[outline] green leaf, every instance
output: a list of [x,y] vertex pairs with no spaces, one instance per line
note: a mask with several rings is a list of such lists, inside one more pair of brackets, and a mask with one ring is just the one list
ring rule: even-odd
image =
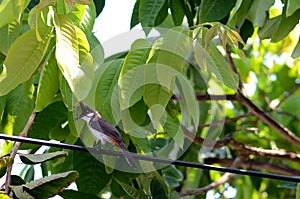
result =
[[77,100],[83,100],[88,94],[91,88],[93,79],[89,78],[93,75],[90,73],[89,66],[87,69],[83,66],[80,67],[79,56],[79,46],[78,42],[79,42],[78,34],[74,25],[71,20],[67,17],[63,15],[57,14],[55,16],[56,42],[56,57],[59,67],[61,71],[68,83]]
[[296,10],[300,9],[300,5],[298,0],[288,0],[287,3],[287,9],[286,16],[288,17],[292,15]]
[[139,21],[140,21],[143,28],[154,27],[155,23],[155,21],[159,12],[163,6],[165,2],[165,0],[140,0],[139,11]]
[[296,58],[300,56],[300,36],[297,43],[297,44],[293,51],[291,56],[294,58]]
[[[68,112],[63,102],[61,101],[57,101],[59,102],[54,102],[47,106],[44,110],[37,114],[35,121],[31,127],[28,133],[28,137],[33,137],[37,139],[40,139],[49,140],[49,135],[52,129],[56,127],[57,125],[61,125],[65,123],[68,119]],[[25,149],[37,147],[37,145],[34,145],[23,143],[21,147],[23,149]]]
[[9,156],[3,156],[5,157],[1,157],[0,160],[0,178],[4,176],[6,173],[7,167],[13,164],[13,159]]
[[182,6],[181,2],[177,0],[170,0],[170,8],[172,15],[172,16],[175,26],[179,26],[183,24],[182,23],[184,18],[185,13],[184,12],[184,8]]
[[56,152],[40,154],[19,154],[21,161],[26,164],[37,164],[51,160],[62,157],[65,157],[69,154],[66,152],[62,151],[58,151]]
[[183,133],[180,125],[179,122],[173,120],[171,116],[168,114],[165,122],[163,127],[170,137],[173,138],[177,145],[181,148],[183,148],[184,142],[184,137],[185,137]]
[[[176,27],[171,29],[170,29],[164,34],[161,46],[160,45],[159,50],[155,51],[157,52],[157,58],[155,59],[151,59],[150,63],[151,62],[159,63],[164,65],[168,67],[174,68],[175,70],[180,71],[183,69],[185,59],[190,51],[190,48],[192,44],[192,41],[188,34],[189,34],[189,31],[183,27]],[[166,74],[162,74],[163,77],[167,76]]]
[[131,106],[141,99],[142,93],[143,91],[138,89],[144,85],[144,79],[143,77],[144,73],[143,66],[147,61],[150,50],[150,44],[147,40],[139,39],[133,43],[129,52],[125,58],[120,75],[118,83],[120,91],[121,100],[120,102],[121,110],[125,109]]
[[151,182],[150,186],[151,194],[153,199],[166,199],[168,198],[163,185],[162,185],[160,181],[153,179]]
[[78,172],[74,171],[68,171],[70,172],[61,173],[52,175],[48,177],[43,178],[39,180],[33,181],[30,182],[22,185],[16,186],[11,186],[12,189],[15,194],[18,198],[36,198],[45,199],[53,196],[59,193],[66,187],[76,180],[78,177]]
[[[144,93],[143,97],[146,105],[149,107],[151,114],[151,120],[153,124],[156,129],[159,128],[159,124],[164,121],[162,121],[165,111],[165,109],[172,95],[168,90],[157,84],[147,84],[144,89]],[[146,74],[150,74],[147,71]]]
[[70,111],[74,110],[73,109],[73,94],[71,89],[68,83],[61,73],[59,73],[59,86],[63,101],[65,105],[68,109]]
[[294,28],[299,22],[300,14],[300,10],[297,10],[294,14],[288,17],[286,17],[283,15],[282,15],[280,23],[277,30],[272,36],[271,42],[277,42],[281,40],[287,36]]
[[96,8],[96,16],[100,16],[99,15],[102,11],[105,5],[105,0],[93,0],[94,3]]
[[20,84],[28,80],[32,75],[41,62],[50,42],[51,38],[50,35],[53,29],[49,27],[42,28],[39,31],[40,35],[44,41],[38,41],[35,34],[35,30],[33,29],[27,32],[18,38],[14,43],[9,51],[7,56],[4,62],[2,74],[1,72],[0,76],[0,96],[6,94],[16,87]]
[[272,5],[274,4],[275,0],[263,0],[265,1],[258,0],[254,0],[248,12],[247,20],[248,18],[252,23],[254,27],[263,27],[264,24],[267,17],[267,12]]
[[16,21],[8,24],[1,28],[0,29],[0,43],[1,43],[0,47],[0,51],[5,55],[7,55],[9,50],[11,47],[14,41],[16,40],[20,33],[21,26]]
[[297,183],[296,194],[296,199],[300,199],[300,183]]
[[201,3],[199,18],[200,23],[218,21],[222,19],[229,14],[231,10],[234,6],[235,1],[233,0],[202,0]]
[[0,23],[0,27],[2,27],[7,24],[14,20],[13,5],[13,1],[9,0],[5,0],[0,3],[0,19],[1,17]]
[[79,173],[79,177],[77,181],[76,182],[78,190],[78,191],[90,194],[98,194],[109,182],[111,178],[105,171],[105,166],[98,160],[94,158],[91,154],[83,152],[75,151],[74,150],[73,159],[73,163],[74,169],[76,169]]
[[31,0],[11,0],[13,3],[13,11],[14,17],[18,23],[20,23],[21,17],[22,14],[24,10],[28,5],[30,1]]
[[94,3],[90,3],[89,5],[76,4],[75,3],[74,8],[67,16],[71,19],[75,26],[79,27],[86,35],[90,35],[92,32],[96,16],[96,9]]
[[211,45],[209,49],[208,48],[208,53],[210,54],[216,65],[218,71],[222,77],[222,81],[225,85],[234,90],[236,90],[238,85],[238,75],[232,71],[230,66],[228,62],[226,61],[224,57],[220,52],[215,45]]
[[116,179],[115,179],[121,186],[126,193],[132,198],[137,199],[144,199],[148,198],[146,194],[142,191],[135,188],[134,187],[120,181]]
[[65,190],[58,195],[62,196],[65,199],[72,199],[76,198],[85,199],[101,199],[93,194],[88,194],[84,192],[81,192],[73,190]]
[[228,20],[228,24],[231,26],[233,26],[237,25],[239,28],[243,24],[245,19],[247,15],[251,5],[253,1],[237,0],[235,6],[234,5],[233,11]]
[[174,165],[170,165],[162,169],[163,173],[163,177],[166,176],[167,176],[171,177],[177,181],[182,181],[184,177],[180,170],[178,170]]
[[113,92],[115,92],[118,85],[117,86],[118,79],[121,69],[122,63],[123,65],[123,60],[119,59],[118,59],[104,65],[103,67],[105,68],[98,82],[98,85],[96,89],[95,97],[96,105],[96,109],[101,111],[101,115],[109,121],[113,123],[118,122],[114,120],[113,114],[114,108],[113,102],[114,104],[116,99],[112,99]]
[[165,1],[165,2],[157,15],[157,17],[156,17],[154,26],[157,26],[163,23],[167,17],[168,15],[169,4],[168,1]]
[[2,131],[4,134],[13,135],[19,135],[23,129],[27,122],[29,117],[31,114],[33,110],[33,97],[34,89],[33,87],[27,88],[23,85],[20,85],[6,96],[6,105],[5,109],[1,123],[1,127]]
[[281,20],[280,21],[280,16],[275,17],[270,19],[267,19],[263,27],[259,29],[258,34],[261,40],[262,39],[266,39],[271,38],[278,29],[279,25]]
[[52,102],[55,96],[59,89],[59,76],[58,66],[56,60],[54,56],[54,51],[52,50],[49,54],[44,63],[43,66],[40,76],[39,84],[38,85],[37,94],[35,104],[35,111],[38,112],[42,111],[42,110]]
[[139,10],[140,0],[136,0],[132,13],[130,24],[130,29],[131,29],[137,25],[138,23],[139,25]]

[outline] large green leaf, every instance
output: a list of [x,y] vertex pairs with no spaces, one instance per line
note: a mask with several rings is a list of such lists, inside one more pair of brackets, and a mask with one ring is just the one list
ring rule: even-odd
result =
[[176,0],[170,0],[170,12],[171,10],[173,20],[175,25],[178,26],[182,24],[184,18],[184,14],[185,15],[183,6],[180,1]]
[[124,60],[118,59],[108,63],[104,66],[105,68],[98,82],[98,85],[96,89],[95,97],[96,105],[96,109],[101,111],[101,115],[109,121],[113,123],[117,122],[119,121],[114,121],[113,112],[112,112],[114,108],[113,102],[114,104],[117,99],[112,99],[113,92],[116,91],[118,84],[117,86],[118,79],[123,61]]
[[281,20],[280,21],[280,16],[279,16],[266,20],[266,21],[263,27],[259,29],[258,34],[261,40],[262,39],[266,39],[271,38],[276,31],[277,31]]
[[139,19],[143,28],[154,27],[155,23],[155,21],[159,12],[163,6],[165,2],[165,0],[140,0],[139,9]]
[[80,66],[79,55],[79,42],[78,33],[72,21],[67,17],[63,15],[57,14],[55,16],[56,42],[56,57],[59,67],[59,68],[67,81],[72,91],[78,100],[83,100],[88,94],[92,85],[92,80],[91,78],[92,74],[90,74],[89,65],[85,66],[84,64]]
[[41,154],[19,154],[21,161],[26,164],[37,164],[51,160],[55,159],[56,158],[65,157],[69,154],[67,152],[61,151],[56,151],[58,152],[53,152]]
[[130,29],[131,29],[138,24],[139,24],[139,8],[140,0],[137,0],[134,6],[132,13],[130,24]]
[[131,106],[140,100],[143,91],[138,89],[144,85],[144,77],[143,65],[147,61],[150,50],[150,44],[147,40],[139,39],[132,44],[131,49],[125,58],[124,63],[122,67],[118,84],[120,89],[121,103],[120,101],[121,110],[127,108]]
[[252,1],[242,0],[237,0],[235,5],[233,9],[233,11],[228,20],[228,24],[231,26],[239,25],[237,26],[239,27],[243,24],[249,10],[252,3]]
[[288,17],[286,17],[283,15],[281,16],[281,20],[277,30],[272,36],[271,42],[277,42],[281,40],[289,34],[299,22],[300,14],[300,9],[299,9],[292,15]]
[[1,127],[2,131],[4,134],[15,135],[19,135],[23,129],[26,124],[29,117],[33,110],[33,98],[34,88],[32,87],[28,88],[23,85],[20,85],[6,96],[6,105],[5,109],[1,123]]
[[258,0],[254,0],[248,12],[247,20],[248,19],[252,22],[254,27],[263,27],[264,24],[267,17],[267,12],[272,5],[274,4],[275,0],[263,0],[265,1]]
[[16,21],[8,24],[1,28],[0,29],[0,41],[1,45],[0,46],[0,50],[3,54],[7,55],[10,48],[15,40],[16,40],[20,33],[21,26]]
[[11,186],[12,189],[15,194],[18,198],[36,198],[45,199],[51,197],[60,193],[63,189],[69,185],[77,179],[79,174],[75,171],[68,171],[70,172],[61,173],[52,175],[48,177],[43,178],[39,180],[33,181],[30,182],[22,185],[16,186]]
[[55,96],[59,89],[59,73],[57,63],[54,54],[54,50],[52,50],[52,51],[48,56],[43,65],[42,72],[41,70],[40,78],[38,86],[36,99],[35,106],[35,111],[38,112],[42,111],[44,108],[52,102]]
[[76,183],[77,185],[78,191],[90,194],[98,194],[109,182],[111,177],[105,171],[105,166],[98,160],[94,158],[91,154],[83,152],[75,151],[74,150],[73,159],[73,163],[74,169],[76,169],[79,173],[79,177]]
[[74,10],[71,11],[68,15],[71,19],[74,24],[75,25],[83,30],[85,34],[90,35],[92,32],[96,16],[96,9],[94,3],[90,3],[89,5],[75,4],[74,6]]
[[[52,129],[56,127],[57,125],[61,125],[65,123],[68,119],[68,112],[63,102],[61,101],[57,101],[59,102],[54,102],[49,105],[42,111],[38,113],[35,119],[35,121],[31,127],[28,133],[28,137],[33,137],[37,139],[40,139],[49,140],[49,135]],[[37,145],[33,145],[24,143],[21,147],[23,149],[38,147]]]
[[229,14],[231,10],[234,6],[235,1],[233,0],[202,0],[201,2],[201,6],[200,10],[199,19],[200,23],[207,22],[218,21],[222,19]]
[[20,84],[28,80],[32,75],[41,62],[47,49],[51,39],[50,35],[52,31],[52,27],[46,27],[39,30],[40,35],[44,41],[38,41],[35,34],[35,30],[32,29],[24,34],[15,41],[13,45],[10,49],[6,58],[4,62],[2,74],[1,72],[0,77],[0,96],[6,94],[16,87]]
[[30,1],[31,0],[11,0],[13,4],[13,11],[14,17],[17,21],[18,22],[20,23],[21,17],[22,14],[24,9],[26,8]]
[[120,185],[123,189],[131,198],[140,199],[144,199],[148,198],[146,194],[142,191],[135,188],[134,187],[120,181],[116,179],[115,179]]
[[5,1],[1,1],[0,6],[0,19],[1,17],[0,23],[0,27],[1,27],[14,20],[13,2],[14,1],[8,0],[3,0]]
[[300,9],[300,5],[298,0],[287,0],[287,9],[286,16],[288,17],[292,15],[296,10]]

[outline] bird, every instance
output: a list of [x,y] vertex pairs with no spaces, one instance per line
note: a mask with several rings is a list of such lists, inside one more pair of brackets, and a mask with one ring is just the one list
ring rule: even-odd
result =
[[93,135],[99,139],[102,145],[106,144],[106,142],[112,143],[113,144],[121,149],[124,156],[129,165],[133,168],[137,168],[136,162],[135,161],[132,156],[128,150],[120,133],[113,125],[106,120],[95,110],[86,105],[81,101],[79,102],[81,109],[81,113],[77,118],[76,116],[76,120],[81,119],[82,119],[87,122],[89,128]]

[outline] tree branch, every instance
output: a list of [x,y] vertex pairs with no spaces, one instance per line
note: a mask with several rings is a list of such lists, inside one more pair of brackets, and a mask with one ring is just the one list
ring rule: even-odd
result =
[[[34,121],[36,114],[36,112],[32,112],[32,113],[29,118],[26,125],[25,126],[23,130],[20,134],[19,136],[23,137],[27,137],[28,132]],[[11,175],[12,169],[13,164],[11,164],[7,169],[6,179],[5,188],[5,192],[8,193],[11,179]],[[21,146],[22,142],[16,142],[12,150],[10,157],[13,159],[14,159],[20,146]]]
[[280,134],[288,141],[296,146],[300,148],[300,138],[298,137],[291,131],[287,128],[282,125],[272,118],[272,117],[257,106],[239,90],[238,91],[237,95],[238,101],[239,101],[249,109],[256,117],[260,119],[269,126],[275,130]]
[[[190,190],[184,191],[179,193],[180,197],[182,197],[192,195],[198,195],[203,194],[210,190],[215,188],[223,184],[229,180],[233,174],[231,173],[225,173],[222,177],[217,180],[218,181],[213,182],[206,186],[192,190]],[[233,168],[235,168],[239,166],[239,162],[241,161],[241,157],[237,157],[231,166]]]
[[225,146],[229,147],[233,150],[244,156],[254,155],[260,157],[273,158],[284,159],[295,162],[300,163],[300,153],[296,153],[287,151],[283,149],[273,150],[267,149],[263,149],[256,147],[250,146],[237,141],[234,139],[228,136],[219,141],[206,140],[200,137],[189,131],[184,127],[182,127],[184,133],[187,138],[197,144],[203,146],[209,147],[220,148]]

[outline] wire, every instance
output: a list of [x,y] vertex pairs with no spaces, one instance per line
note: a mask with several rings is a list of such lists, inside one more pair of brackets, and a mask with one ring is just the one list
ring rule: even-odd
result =
[[[258,171],[238,169],[237,168],[223,167],[204,164],[194,162],[190,162],[178,160],[165,159],[151,156],[146,156],[139,154],[132,154],[133,158],[139,160],[149,161],[166,164],[171,164],[180,166],[197,168],[231,173],[243,175],[253,176],[272,179],[294,182],[300,183],[300,176],[287,176],[275,174],[259,172]],[[27,143],[35,144],[66,149],[81,151],[85,152],[94,151],[100,154],[105,155],[118,156],[122,156],[124,155],[120,152],[110,150],[96,149],[88,147],[81,146],[62,143],[58,143],[50,141],[31,138],[26,137],[14,136],[4,134],[0,134],[0,139],[8,140]]]

